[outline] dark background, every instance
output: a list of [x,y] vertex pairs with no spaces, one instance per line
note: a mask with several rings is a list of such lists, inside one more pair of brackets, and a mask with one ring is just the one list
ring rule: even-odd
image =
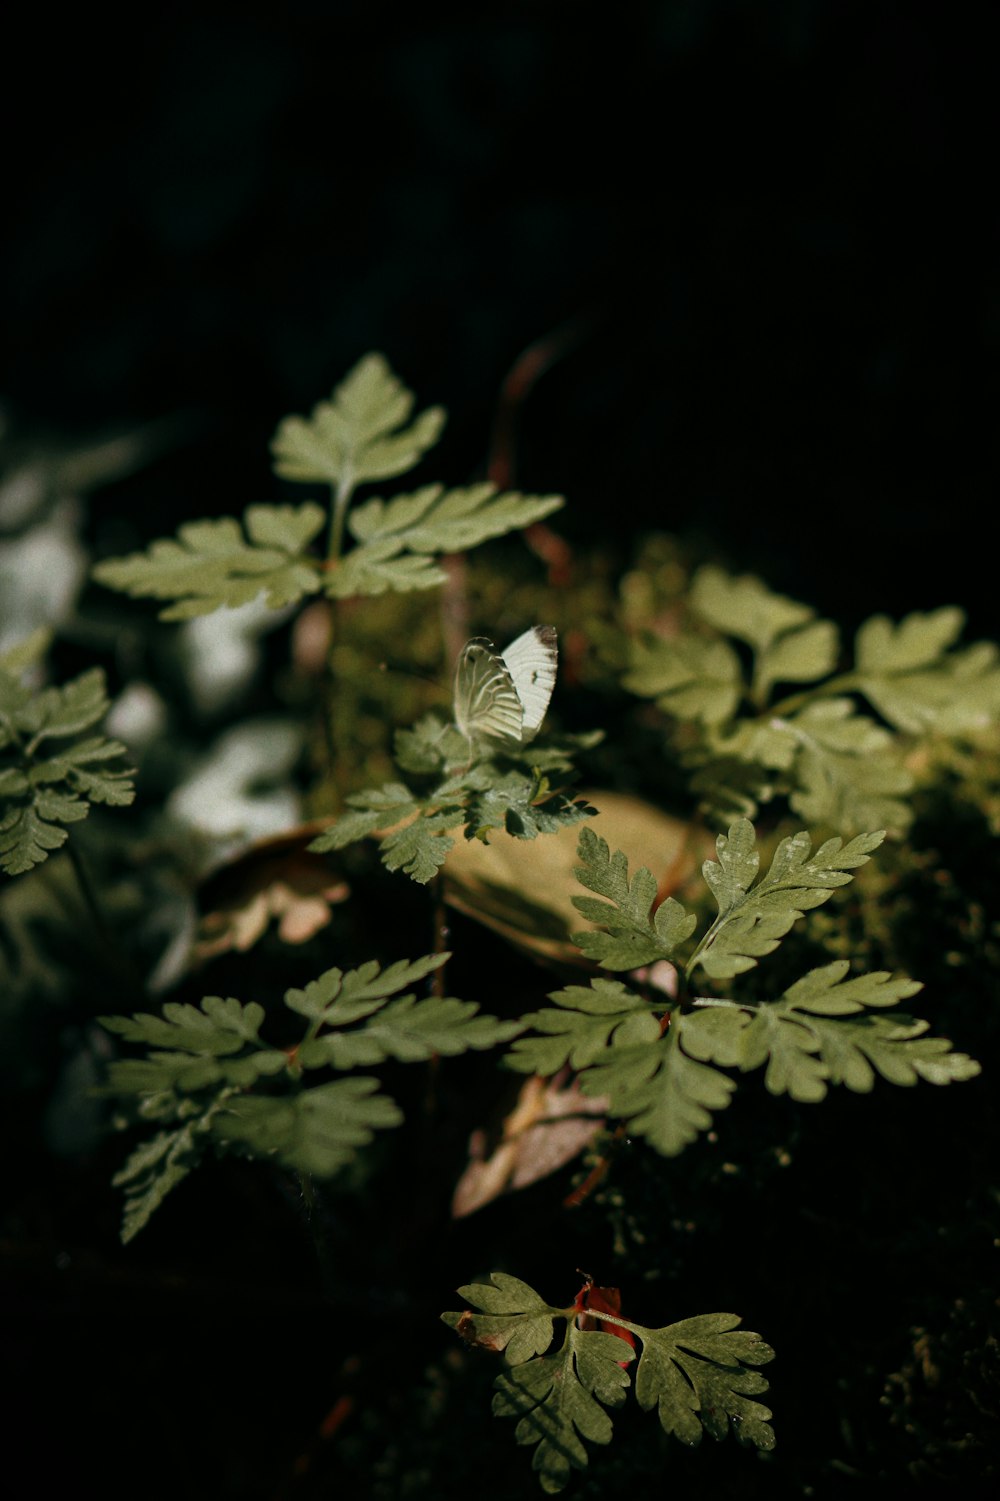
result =
[[[266,444],[282,414],[310,409],[366,350],[380,347],[421,399],[452,414],[433,472],[458,484],[483,471],[502,380],[524,349],[541,340],[562,350],[522,409],[516,482],[569,497],[558,523],[576,542],[621,550],[645,527],[666,528],[841,620],[960,602],[978,635],[1000,633],[994,559],[996,348],[1000,337],[992,6],[849,0],[553,0],[459,5],[289,2],[258,17],[214,4],[149,9],[112,29],[84,8],[6,19],[0,390],[17,433],[83,440],[169,418],[161,456],[93,498],[93,538],[124,516],[143,539],[277,495]],[[320,1459],[298,1490],[277,1485],[343,1385],[330,1351],[359,1348],[352,1319],[376,1341],[366,1369],[381,1375],[378,1316],[394,1328],[395,1304],[371,1311],[372,1287],[342,1289],[340,1312],[316,1315],[311,1250],[253,1171],[194,1175],[182,1202],[111,1263],[119,1201],[105,1185],[122,1152],[111,1142],[99,1175],[29,1158],[10,1200],[53,1206],[33,1235],[46,1252],[74,1225],[103,1214],[103,1250],[18,1262],[17,1336],[7,1375],[38,1427],[12,1429],[41,1475],[93,1483],[95,1495],[286,1497],[326,1493]],[[751,1465],[737,1447],[669,1459],[679,1495],[797,1496],[822,1463],[827,1498],[861,1494],[840,1452],[896,1484],[924,1442],[919,1435],[882,1460],[879,1397],[927,1303],[994,1287],[981,1268],[991,1216],[968,1197],[968,1182],[992,1182],[986,1100],[970,1094],[829,1103],[791,1191],[747,1186],[738,1258],[727,1239],[733,1200],[695,1164],[690,1191],[710,1254],[682,1261],[686,1308],[711,1307],[719,1263],[738,1307],[783,1351],[774,1396],[783,1424],[778,1468]],[[471,1403],[480,1427],[457,1436],[438,1493],[465,1496],[479,1462],[497,1494],[534,1493],[526,1454],[491,1423],[486,1372]],[[373,1224],[345,1224],[343,1238],[376,1258],[372,1286],[413,1232],[402,1211],[388,1229],[372,1206]],[[454,1231],[432,1289],[485,1272],[502,1211],[470,1246]],[[842,1432],[828,1387],[851,1379],[875,1437]],[[353,1484],[385,1441],[358,1421],[340,1445]],[[856,1176],[869,1129],[895,1170],[867,1179],[863,1203]],[[953,985],[942,956],[912,966],[945,999]],[[432,1358],[420,1322],[400,1388]],[[945,1195],[939,1206],[913,1218],[924,1180]],[[240,1241],[241,1225],[273,1222],[272,1240]],[[990,1009],[995,971],[982,965],[979,1016]],[[989,1421],[958,1407],[956,1432]],[[965,861],[970,842],[957,830],[951,865]]]
[[292,2],[254,16],[220,5],[153,7],[127,26],[107,26],[85,8],[21,17],[8,33],[2,394],[19,424],[84,435],[181,413],[188,422],[163,458],[101,501],[135,513],[148,533],[274,496],[265,443],[280,415],[309,409],[367,348],[382,348],[423,402],[445,402],[452,417],[436,473],[460,483],[483,468],[498,387],[524,347],[568,328],[570,343],[523,410],[518,484],[569,495],[563,526],[577,539],[611,539],[652,524],[704,538],[730,562],[843,619],[959,601],[982,634],[1000,626],[983,532],[995,496],[995,352],[1000,331],[990,6],[863,0],[630,0],[610,6],[560,0],[466,6]]

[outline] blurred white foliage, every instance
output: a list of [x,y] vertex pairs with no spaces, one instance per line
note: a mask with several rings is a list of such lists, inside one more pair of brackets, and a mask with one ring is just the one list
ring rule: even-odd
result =
[[127,685],[112,704],[105,721],[105,729],[109,735],[122,741],[135,752],[144,750],[166,730],[167,710],[163,698],[150,684],[137,680]]
[[199,710],[206,712],[225,708],[238,698],[247,687],[260,662],[260,637],[284,622],[291,611],[276,611],[267,606],[262,596],[236,609],[221,609],[186,622],[181,629],[183,661],[190,695]]
[[10,648],[40,626],[57,626],[71,616],[86,573],[89,558],[78,537],[80,510],[77,500],[67,497],[56,504],[46,518],[20,535],[0,542],[0,652]]
[[217,842],[213,853],[217,856],[248,841],[278,833],[300,821],[300,796],[288,780],[302,747],[302,733],[299,727],[275,718],[245,721],[220,735],[193,773],[172,792],[167,804],[168,814]]

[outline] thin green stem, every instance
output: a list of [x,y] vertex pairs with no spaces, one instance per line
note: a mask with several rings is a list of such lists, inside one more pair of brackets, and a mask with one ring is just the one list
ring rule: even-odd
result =
[[824,698],[836,693],[852,690],[858,686],[856,673],[848,672],[813,687],[788,696],[764,712],[761,717],[773,718],[786,716],[797,711],[818,698]]
[[684,968],[683,975],[685,982],[689,981],[693,970],[703,954],[710,945],[730,914],[724,916],[720,913],[714,920],[706,932],[699,941],[693,953]]
[[[448,950],[450,935],[444,891],[443,878],[440,873],[433,878],[431,885],[433,905],[433,952],[438,955]],[[447,964],[442,964],[434,973],[431,992],[438,997],[444,996],[446,992],[445,980]]]
[[332,498],[328,539],[327,561],[329,565],[334,565],[341,556],[346,515],[349,503],[354,487],[353,477],[348,473],[342,476],[338,484],[332,488]]

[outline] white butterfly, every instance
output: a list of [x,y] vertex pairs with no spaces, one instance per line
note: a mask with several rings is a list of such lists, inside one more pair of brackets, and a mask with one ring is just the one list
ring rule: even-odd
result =
[[500,654],[486,638],[472,638],[462,650],[456,671],[454,693],[454,710],[457,727],[470,742],[483,736],[526,743],[535,737],[544,719],[555,683],[558,657],[556,630],[553,626],[536,625],[522,634]]

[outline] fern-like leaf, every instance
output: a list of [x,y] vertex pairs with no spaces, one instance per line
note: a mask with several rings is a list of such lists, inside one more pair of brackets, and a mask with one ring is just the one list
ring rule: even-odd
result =
[[893,1084],[911,1086],[920,1080],[940,1084],[973,1078],[981,1071],[978,1062],[953,1050],[947,1038],[927,1037],[928,1023],[898,1014],[887,1016],[869,1014],[892,1006],[918,992],[920,983],[879,971],[847,979],[848,961],[840,960],[809,972],[775,1002],[752,1006],[702,1000],[703,1010],[686,1016],[685,1047],[696,1057],[747,1071],[766,1065],[765,1085],[772,1094],[786,1094],[803,1103],[822,1101],[832,1083],[862,1094],[871,1090],[877,1073]]
[[485,541],[537,523],[564,505],[562,496],[531,496],[515,492],[501,493],[489,482],[449,491],[443,485],[428,485],[410,495],[398,496],[387,502],[376,497],[353,509],[347,525],[358,542],[370,546],[375,542],[392,540],[402,549],[418,555],[464,551]]
[[321,1025],[342,1027],[369,1015],[380,1008],[390,996],[426,977],[446,962],[451,954],[443,952],[412,961],[400,960],[383,970],[378,961],[372,960],[346,973],[337,968],[330,969],[303,989],[290,989],[285,994],[285,1004],[292,1010]]
[[268,1048],[258,1037],[265,1012],[255,1001],[244,1006],[236,999],[205,996],[200,1006],[171,1002],[164,1004],[162,1016],[141,1013],[130,1017],[101,1017],[102,1026],[121,1035],[126,1041],[145,1045],[151,1049],[145,1060],[118,1060],[109,1065],[110,1088],[118,1094],[144,1094],[173,1089],[189,1092],[200,1090],[221,1081],[240,1086],[250,1085],[263,1076],[279,1073],[288,1066],[285,1052]]
[[[103,671],[94,668],[67,684],[32,693],[15,675],[0,667],[0,868],[12,875],[28,871],[65,843],[68,836],[66,826],[86,818],[92,805],[127,806],[135,799],[132,772],[117,764],[126,752],[121,743],[98,736],[76,739],[102,719],[108,708]],[[51,742],[71,742],[55,748]]]
[[506,1352],[506,1358],[513,1365],[518,1365],[548,1350],[553,1338],[555,1318],[565,1317],[566,1310],[548,1305],[528,1284],[504,1272],[492,1272],[488,1283],[475,1283],[458,1289],[460,1295],[476,1309],[442,1314],[441,1319],[470,1343],[498,1352]]
[[726,642],[683,635],[667,639],[653,638],[638,643],[633,647],[629,670],[624,679],[624,687],[640,696],[653,698],[665,712],[683,720],[698,720],[711,727],[730,721],[736,711],[743,693],[741,666],[738,655]]
[[391,1057],[404,1062],[423,1061],[436,1053],[448,1056],[493,1046],[514,1036],[521,1028],[521,1022],[502,1022],[493,1016],[478,1015],[478,1005],[453,998],[432,996],[420,1001],[411,993],[387,1004],[389,997],[439,968],[450,956],[444,952],[413,961],[400,961],[383,971],[375,960],[345,974],[338,969],[330,970],[303,990],[289,990],[284,999],[289,1008],[310,1018],[317,1028],[344,1028],[362,1019],[366,1026],[353,1032],[338,1030],[309,1037],[296,1052],[297,1062],[307,1069],[329,1064],[338,1069],[375,1065]]
[[526,1014],[521,1021],[534,1034],[517,1039],[504,1059],[504,1065],[516,1071],[550,1077],[567,1065],[579,1072],[587,1069],[603,1056],[615,1038],[621,1046],[655,1044],[660,1036],[660,1024],[651,1005],[632,992],[621,982],[597,978],[588,986],[571,986],[551,994],[554,1007]]
[[305,550],[325,524],[325,511],[312,502],[298,507],[250,505],[245,512],[247,541],[238,522],[230,517],[186,523],[178,529],[177,539],[163,539],[152,543],[146,552],[100,562],[92,572],[100,583],[135,597],[149,597],[173,601],[160,614],[164,620],[186,620],[221,608],[242,606],[263,593],[269,607],[279,609],[321,589],[320,563]]
[[501,829],[516,839],[532,839],[543,833],[552,833],[594,816],[595,810],[583,800],[574,801],[558,790],[551,790],[545,778],[512,771],[494,777],[484,791],[474,793],[467,803],[465,835],[485,840],[489,830]]
[[[493,1409],[495,1416],[518,1418],[514,1439],[521,1445],[536,1446],[532,1463],[544,1492],[551,1494],[564,1489],[573,1469],[584,1469],[589,1461],[583,1440],[604,1445],[611,1441],[613,1426],[605,1407],[618,1408],[624,1403],[630,1377],[622,1368],[623,1342],[615,1336],[599,1332],[583,1332],[569,1323],[561,1350],[505,1371],[497,1378]],[[625,1352],[626,1361],[632,1358],[630,1350]]]
[[756,651],[767,651],[779,638],[814,623],[816,613],[811,607],[773,592],[759,579],[750,575],[733,577],[717,566],[707,565],[698,570],[691,582],[690,606],[701,618],[721,632],[745,642]]
[[691,935],[697,920],[671,897],[652,910],[658,891],[652,872],[642,867],[629,879],[627,857],[619,850],[612,855],[606,842],[587,828],[581,832],[577,853],[581,864],[573,869],[579,882],[605,900],[574,896],[573,903],[587,920],[604,925],[605,932],[582,932],[572,935],[584,953],[607,969],[624,970],[672,956],[679,944]]
[[240,1145],[252,1155],[277,1161],[296,1171],[320,1177],[333,1176],[373,1139],[374,1131],[401,1125],[403,1114],[391,1098],[378,1092],[379,1080],[362,1076],[338,1080],[282,1096],[243,1095],[231,1097],[214,1121],[214,1133],[222,1139]]
[[113,1186],[125,1188],[125,1197],[121,1234],[122,1243],[127,1243],[145,1226],[171,1190],[184,1180],[201,1161],[209,1145],[212,1122],[230,1092],[226,1087],[206,1103],[180,1102],[172,1113],[178,1117],[178,1123],[171,1129],[164,1129],[134,1149],[124,1166],[112,1179]]
[[[478,1005],[455,998],[397,993],[431,975],[449,958],[446,952],[382,966],[373,960],[347,972],[332,968],[303,988],[286,991],[285,1007],[309,1023],[299,1047],[273,1048],[260,1038],[265,1011],[258,1003],[206,996],[199,1006],[168,1002],[161,1013],[102,1018],[104,1027],[147,1050],[144,1058],[117,1060],[110,1065],[107,1092],[137,1099],[139,1116],[165,1125],[157,1137],[136,1149],[119,1178],[128,1193],[124,1232],[127,1239],[145,1224],[165,1195],[200,1159],[208,1139],[316,1176],[332,1176],[372,1140],[374,1131],[400,1124],[402,1113],[373,1077],[349,1078],[305,1085],[303,1071],[327,1067],[340,1071],[394,1060],[412,1062],[492,1047],[513,1037],[522,1024],[479,1014]],[[250,1092],[266,1080],[267,1092]]]
[[404,552],[396,538],[380,538],[352,550],[325,573],[323,584],[325,592],[332,598],[370,597],[390,592],[409,592],[435,587],[445,581],[446,574],[431,556]]
[[731,1431],[740,1441],[768,1451],[774,1447],[775,1435],[767,1420],[772,1412],[754,1399],[767,1390],[768,1383],[756,1368],[772,1361],[775,1352],[757,1334],[737,1328],[741,1320],[735,1315],[721,1313],[691,1318],[663,1328],[647,1330],[629,1324],[641,1338],[641,1353],[635,1379],[636,1398],[645,1411],[656,1409],[664,1430],[689,1446],[699,1443],[704,1431],[719,1441]]
[[580,1079],[585,1093],[608,1100],[608,1114],[627,1121],[630,1134],[644,1139],[663,1156],[676,1156],[712,1125],[713,1113],[726,1108],[737,1086],[727,1075],[692,1058],[683,1045],[686,1039],[688,1018],[678,1013],[672,1016],[669,1030],[653,1044],[628,1045],[618,1038]]
[[[494,1414],[517,1419],[516,1442],[534,1448],[533,1465],[545,1493],[556,1493],[589,1461],[585,1442],[607,1444],[612,1438],[611,1412],[622,1407],[632,1380],[628,1367],[636,1355],[630,1344],[615,1334],[579,1327],[579,1302],[561,1310],[545,1303],[531,1287],[504,1273],[492,1273],[490,1282],[459,1289],[473,1307],[441,1317],[471,1345],[506,1354],[505,1367],[495,1380]],[[649,1328],[618,1316],[609,1308],[600,1315],[604,1326],[625,1329],[642,1347],[634,1382],[636,1397],[644,1411],[657,1410],[663,1430],[690,1446],[700,1441],[703,1431],[720,1440],[731,1430],[740,1441],[767,1451],[775,1445],[769,1409],[756,1400],[768,1387],[758,1368],[773,1360],[774,1352],[756,1333],[739,1329],[739,1317],[725,1313],[702,1315],[660,1328]],[[561,1319],[566,1325],[558,1348],[551,1348],[556,1325]]]
[[379,1064],[391,1058],[401,1062],[424,1061],[436,1055],[453,1056],[471,1050],[486,1049],[508,1040],[521,1030],[521,1022],[503,1022],[492,1016],[478,1015],[479,1005],[450,997],[431,997],[421,1000],[408,994],[389,1004],[359,1030],[317,1038],[299,1050],[299,1059],[305,1068],[329,1064],[339,1070]]
[[308,419],[292,416],[280,423],[272,443],[276,473],[288,480],[350,486],[400,475],[414,466],[426,450],[437,441],[445,421],[445,412],[439,407],[428,408],[411,421],[414,398],[379,352],[365,355],[334,391],[331,400],[318,403]]
[[398,782],[351,795],[347,798],[348,812],[342,815],[308,846],[311,851],[324,853],[341,849],[381,829],[387,829],[413,818],[421,805],[405,786]]
[[549,1077],[568,1065],[579,1074],[581,1087],[588,1096],[607,1100],[608,1115],[626,1120],[631,1135],[644,1138],[662,1155],[675,1156],[712,1125],[713,1113],[728,1105],[736,1084],[726,1075],[687,1054],[683,1046],[690,1018],[674,1007],[670,1010],[668,1027],[660,1019],[665,1005],[643,1000],[619,982],[596,977],[589,987],[572,986],[551,994],[554,1007],[529,1014],[522,1019],[529,1035],[516,1039],[503,1061],[507,1068]]
[[962,650],[952,650],[964,624],[964,613],[953,606],[931,612],[911,614],[897,625],[880,615],[862,625],[856,639],[856,680],[860,688],[889,723],[912,734],[932,730],[944,733],[956,733],[995,722],[1000,712],[1000,663],[997,650],[991,643],[980,643]]
[[767,874],[755,883],[760,863],[753,826],[743,818],[717,839],[717,862],[706,861],[702,870],[718,904],[719,914],[688,965],[689,974],[699,964],[714,978],[730,977],[754,966],[760,957],[774,950],[797,919],[806,911],[827,901],[835,889],[852,880],[850,872],[865,863],[884,838],[884,831],[861,834],[846,844],[838,837],[826,841],[813,855],[811,838],[804,831],[781,840]]

